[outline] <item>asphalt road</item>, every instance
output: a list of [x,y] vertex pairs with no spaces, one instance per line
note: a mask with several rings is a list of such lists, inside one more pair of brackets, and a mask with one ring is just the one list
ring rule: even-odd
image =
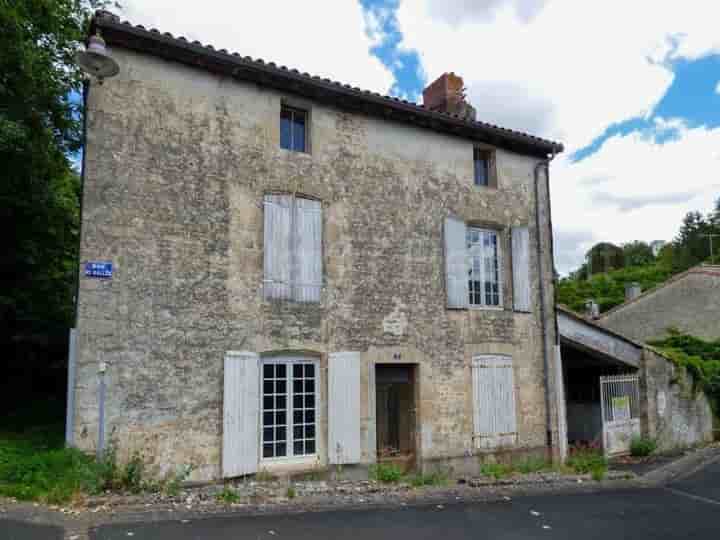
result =
[[713,503],[665,489],[638,489],[590,494],[523,497],[497,503],[474,503],[364,511],[357,510],[275,516],[215,518],[186,522],[166,522],[105,526],[90,533],[93,540],[145,539],[162,540],[245,540],[279,540],[286,539],[309,540],[331,539],[354,540],[478,540],[482,539],[505,540],[546,538],[579,540],[602,539],[720,539],[720,501]]
[[64,537],[64,532],[62,528],[43,525],[32,524],[13,520],[0,520],[0,539],[5,540],[62,540]]

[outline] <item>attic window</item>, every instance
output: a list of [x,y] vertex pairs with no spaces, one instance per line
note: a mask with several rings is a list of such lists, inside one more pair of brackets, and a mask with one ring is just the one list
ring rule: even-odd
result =
[[280,144],[281,148],[292,151],[301,152],[307,152],[307,121],[308,115],[307,111],[283,105],[282,104],[280,116]]
[[493,158],[492,151],[476,147],[474,150],[474,184],[480,186],[495,187],[493,171],[492,169],[493,163]]

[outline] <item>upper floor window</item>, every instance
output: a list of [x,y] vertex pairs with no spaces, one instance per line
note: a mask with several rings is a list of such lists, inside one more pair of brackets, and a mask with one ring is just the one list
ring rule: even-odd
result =
[[303,302],[319,302],[322,282],[322,211],[320,202],[291,195],[266,195],[264,202],[264,298],[291,299]]
[[280,142],[281,148],[293,151],[302,152],[307,152],[307,123],[308,115],[307,111],[283,105],[282,104],[280,116]]
[[492,167],[492,154],[489,150],[485,150],[480,148],[474,148],[474,184],[480,186],[494,186],[494,183]]
[[468,227],[466,235],[469,260],[468,285],[470,306],[501,306],[501,294],[498,233],[491,230]]

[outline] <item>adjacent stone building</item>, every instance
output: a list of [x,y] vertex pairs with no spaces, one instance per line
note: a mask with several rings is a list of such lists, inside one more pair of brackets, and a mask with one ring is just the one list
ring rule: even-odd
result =
[[[89,271],[80,277],[72,443],[89,451],[114,443],[121,458],[135,451],[160,472],[191,463],[193,480],[322,467],[333,464],[367,465],[386,458],[423,468],[449,465],[461,470],[476,468],[481,455],[557,452],[558,440],[552,364],[556,344],[547,158],[562,150],[562,145],[474,120],[453,75],[433,89],[450,89],[434,110],[136,26],[99,11],[90,32],[100,31],[120,69],[119,76],[88,89],[81,253]],[[112,264],[103,277],[92,277],[95,262]]]
[[669,329],[674,328],[691,335],[708,340],[720,339],[720,266],[699,265],[671,278],[664,283],[643,293],[637,287],[629,288],[626,302],[600,315],[598,322],[607,327],[623,333],[629,337],[644,342],[666,337]]

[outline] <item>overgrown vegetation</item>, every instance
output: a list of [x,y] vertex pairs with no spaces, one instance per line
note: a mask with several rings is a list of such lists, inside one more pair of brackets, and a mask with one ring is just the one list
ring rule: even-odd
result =
[[430,473],[418,473],[409,477],[409,482],[413,487],[436,486],[446,486],[449,482],[449,476],[446,472],[438,471]]
[[400,481],[403,476],[403,470],[398,466],[391,463],[379,463],[371,466],[369,471],[371,479],[384,483],[395,483]]
[[495,478],[497,480],[511,475],[514,471],[512,465],[503,463],[485,463],[480,466],[480,473],[481,475]]
[[636,436],[631,440],[630,451],[631,455],[635,457],[646,457],[650,455],[655,451],[657,447],[657,443],[654,439]]
[[716,416],[720,415],[720,340],[708,341],[685,334],[680,333],[670,328],[670,335],[666,339],[649,342],[651,345],[657,348],[667,356],[679,367],[685,370],[692,375],[695,389],[700,389],[705,393],[709,400]]
[[585,446],[581,447],[574,447],[570,448],[568,457],[565,464],[577,474],[586,474],[590,473],[595,480],[602,480],[607,472],[608,466],[607,460],[599,448],[591,446]]
[[228,504],[234,504],[240,502],[240,497],[237,492],[228,486],[225,486],[216,496],[216,500],[221,503]]

